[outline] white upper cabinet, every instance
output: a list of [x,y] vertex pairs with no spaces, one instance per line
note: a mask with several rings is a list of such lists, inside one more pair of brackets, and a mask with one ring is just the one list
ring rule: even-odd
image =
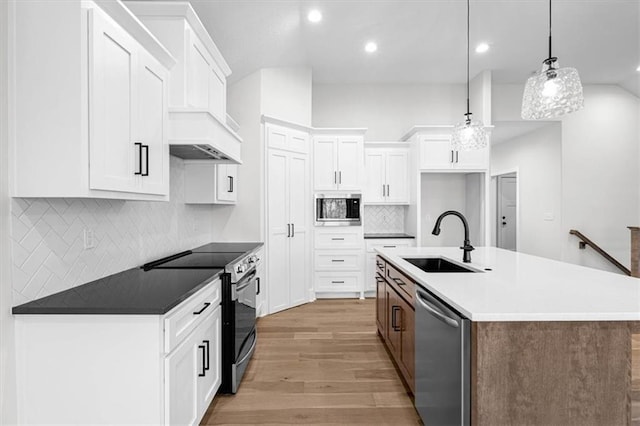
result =
[[343,134],[339,133],[340,129],[314,129],[314,190],[319,191],[330,191],[334,190],[347,191],[361,191],[364,171],[364,157],[363,153],[364,135],[364,129],[349,129]]
[[17,2],[15,34],[16,52],[16,103],[15,114],[16,132],[12,178],[12,197],[78,197],[153,200],[169,200],[169,151],[166,128],[167,108],[168,70],[176,63],[168,51],[150,34],[121,2],[101,2],[99,7],[91,2],[70,0],[65,2]]
[[409,203],[409,166],[408,155],[409,149],[407,144],[401,144],[403,147],[386,147],[390,145],[400,145],[399,143],[387,144],[375,143],[365,147],[365,166],[366,174],[364,193],[364,202],[370,204],[405,204]]
[[187,204],[236,204],[238,195],[238,165],[213,162],[209,160],[185,160],[184,201]]
[[419,166],[421,170],[487,170],[489,167],[489,147],[471,151],[461,151],[452,149],[450,141],[450,135],[427,135],[418,137],[420,160]]
[[227,124],[226,104],[227,98],[227,77],[231,74],[231,70],[199,18],[188,2],[127,1],[126,5],[168,50],[176,58],[177,64],[171,69],[170,80],[168,137],[171,148],[171,154],[186,159],[214,159],[237,164],[241,163],[241,140],[235,130]]
[[263,120],[265,123],[265,132],[266,144],[268,148],[273,148],[305,154],[309,152],[309,129],[302,126],[296,126],[291,123],[287,123],[271,117],[264,116]]

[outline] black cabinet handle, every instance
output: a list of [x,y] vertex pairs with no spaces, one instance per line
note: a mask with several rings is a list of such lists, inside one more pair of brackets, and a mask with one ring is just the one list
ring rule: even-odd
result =
[[199,344],[198,349],[202,349],[202,373],[199,373],[198,376],[200,377],[204,377],[206,374],[205,362],[206,358],[206,349],[204,345],[200,345]]
[[332,238],[333,241],[342,241],[346,238]]
[[138,149],[138,160],[139,158],[138,167],[138,171],[134,172],[134,175],[142,175],[142,143],[138,142],[135,142],[134,144]]
[[384,266],[384,264],[379,263],[381,262],[376,262],[377,267],[379,268],[383,268]]
[[334,171],[334,184],[337,184],[337,171]]
[[203,342],[206,346],[206,357],[203,357],[203,361],[206,360],[206,363],[204,363],[204,371],[208,371],[210,368],[210,341],[208,340],[203,340]]
[[382,185],[383,193],[382,195],[384,198],[385,194],[385,185],[384,184]]
[[233,176],[228,176],[229,182],[229,187],[228,192],[231,193],[233,192]]
[[261,290],[260,289],[260,277],[258,277],[256,278],[256,282],[257,290],[256,295],[259,295]]
[[201,310],[192,313],[195,315],[198,315],[202,313],[205,310],[212,304],[208,302],[206,302],[205,301],[204,306]]
[[394,305],[392,307],[392,327],[394,331],[399,331],[399,328],[396,323],[396,312],[400,310],[400,306]]
[[[145,163],[146,167],[145,169],[145,173],[141,173],[141,176],[148,176],[149,174],[149,145],[141,145],[141,152],[143,148],[145,151]],[[142,170],[142,165],[140,164],[141,172]]]
[[387,245],[383,246],[383,248],[396,248],[396,246],[394,245]]
[[291,227],[291,237],[294,237],[295,235],[295,226],[292,222]]
[[341,172],[342,171],[338,172],[338,183],[341,184]]
[[459,151],[456,151],[456,153],[455,158],[456,156],[455,162],[458,163],[459,161]]
[[387,187],[387,191],[385,192],[387,192],[387,196],[390,196],[390,185],[388,184],[385,186]]
[[453,163],[454,161],[454,152],[455,151],[451,150],[451,161],[449,162]]
[[332,281],[331,282],[331,283],[336,284],[344,284],[344,281],[342,280],[334,280]]
[[343,262],[346,260],[342,259],[332,259],[332,262]]
[[401,279],[394,277],[392,277],[392,280],[397,284],[400,286],[406,285],[406,283],[404,283]]
[[291,224],[287,224],[287,237],[291,237]]

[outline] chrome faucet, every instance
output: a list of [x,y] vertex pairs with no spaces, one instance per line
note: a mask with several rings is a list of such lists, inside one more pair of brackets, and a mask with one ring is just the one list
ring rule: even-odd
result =
[[464,251],[463,258],[463,263],[471,263],[471,257],[470,252],[475,249],[471,244],[469,240],[469,229],[467,221],[465,217],[460,213],[456,211],[449,210],[441,214],[437,219],[434,227],[432,233],[434,235],[439,235],[441,230],[440,227],[442,219],[447,216],[452,215],[456,216],[460,218],[463,224],[464,228],[464,240],[463,247],[459,247]]

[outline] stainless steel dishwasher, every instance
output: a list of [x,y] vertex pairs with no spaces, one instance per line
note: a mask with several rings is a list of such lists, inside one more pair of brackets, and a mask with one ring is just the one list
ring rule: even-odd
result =
[[416,288],[415,335],[416,348],[415,361],[415,405],[425,425],[431,426],[450,425],[470,425],[470,321],[456,312],[424,290]]

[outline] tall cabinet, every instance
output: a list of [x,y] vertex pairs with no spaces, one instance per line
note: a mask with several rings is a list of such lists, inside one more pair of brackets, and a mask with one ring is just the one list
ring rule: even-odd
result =
[[267,231],[266,248],[268,285],[266,289],[269,314],[308,302],[312,296],[310,290],[310,253],[311,239],[310,230],[311,204],[309,172],[309,133],[305,128],[264,117],[264,132],[266,148],[266,227]]

